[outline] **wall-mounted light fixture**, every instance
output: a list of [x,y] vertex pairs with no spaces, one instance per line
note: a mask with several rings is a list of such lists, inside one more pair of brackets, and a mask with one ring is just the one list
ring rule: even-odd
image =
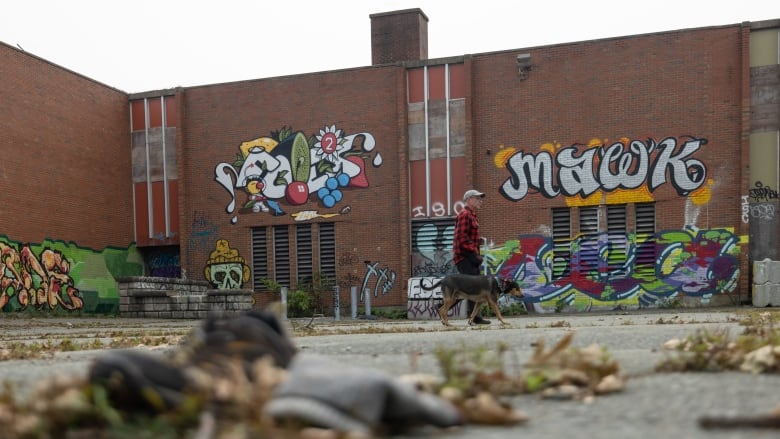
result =
[[518,75],[521,81],[527,79],[529,73],[532,68],[531,59],[531,55],[527,53],[517,55]]

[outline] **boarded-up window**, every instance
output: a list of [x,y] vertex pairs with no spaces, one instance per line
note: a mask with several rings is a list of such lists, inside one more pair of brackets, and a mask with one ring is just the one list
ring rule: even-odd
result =
[[463,64],[445,64],[428,67],[413,68],[407,71],[408,91],[408,127],[411,217],[416,218],[454,216],[460,206],[462,195],[466,189],[465,172],[466,127],[465,112],[465,85]]

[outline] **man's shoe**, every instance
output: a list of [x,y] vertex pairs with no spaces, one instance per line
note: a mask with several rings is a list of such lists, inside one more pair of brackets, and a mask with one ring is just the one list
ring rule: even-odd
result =
[[474,324],[481,325],[488,325],[492,322],[489,320],[485,319],[480,316],[476,316],[473,321]]

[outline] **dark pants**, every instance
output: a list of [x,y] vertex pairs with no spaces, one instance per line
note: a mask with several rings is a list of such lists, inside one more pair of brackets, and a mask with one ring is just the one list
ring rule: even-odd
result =
[[[481,275],[481,267],[474,258],[467,257],[460,261],[457,265],[457,269],[460,274]],[[473,311],[475,304],[475,302],[469,300],[467,303],[467,308],[469,317]],[[475,318],[480,318],[481,316],[479,312]]]

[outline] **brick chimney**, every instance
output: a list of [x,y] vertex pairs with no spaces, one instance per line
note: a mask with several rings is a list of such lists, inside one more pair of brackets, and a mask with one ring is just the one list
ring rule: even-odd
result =
[[427,31],[428,17],[418,8],[374,14],[370,15],[371,25],[372,65],[384,64],[405,61],[416,61],[428,59],[428,36]]

